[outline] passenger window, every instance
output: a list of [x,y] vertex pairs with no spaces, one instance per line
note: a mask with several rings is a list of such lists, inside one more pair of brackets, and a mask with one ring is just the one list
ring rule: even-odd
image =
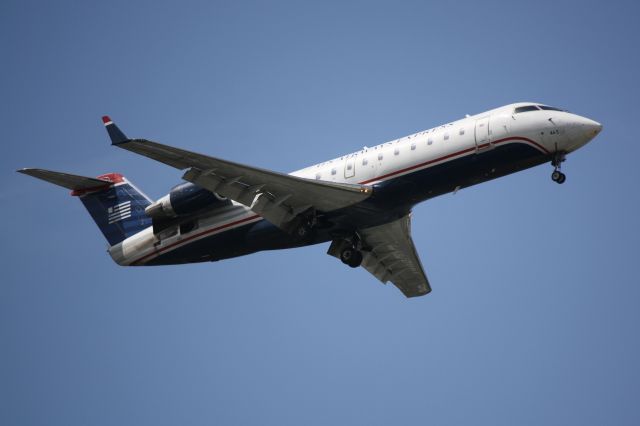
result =
[[462,127],[459,131],[459,135],[464,135],[465,133],[465,131]]
[[368,164],[368,160],[365,158],[363,158],[362,163],[363,166]]
[[431,139],[430,137],[428,140],[428,145],[432,145],[433,141],[432,137]]

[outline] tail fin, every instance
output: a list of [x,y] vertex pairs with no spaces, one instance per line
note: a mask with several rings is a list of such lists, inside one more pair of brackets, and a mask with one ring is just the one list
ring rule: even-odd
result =
[[145,214],[145,209],[152,201],[142,193],[122,175],[115,173],[106,174],[93,178],[40,169],[21,169],[17,171],[72,190],[71,195],[78,196],[108,241],[112,246],[135,234],[151,225],[151,218]]

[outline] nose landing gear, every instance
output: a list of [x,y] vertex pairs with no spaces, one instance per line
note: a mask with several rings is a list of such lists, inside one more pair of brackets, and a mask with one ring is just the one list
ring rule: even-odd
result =
[[560,184],[564,183],[566,179],[566,175],[558,170],[554,170],[556,171],[552,172],[551,179],[555,182],[559,184]]
[[561,184],[566,181],[566,175],[561,172],[561,163],[565,161],[565,153],[561,152],[556,152],[553,159],[551,163],[554,168],[554,170],[551,175],[551,179],[556,183]]

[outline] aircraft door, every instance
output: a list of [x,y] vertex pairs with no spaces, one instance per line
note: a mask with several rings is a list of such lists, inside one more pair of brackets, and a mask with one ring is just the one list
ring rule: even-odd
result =
[[484,117],[477,120],[475,124],[475,136],[476,152],[478,152],[492,148],[490,138],[489,125],[489,121],[490,117]]
[[356,156],[354,155],[349,157],[348,157],[345,162],[345,167],[344,174],[345,178],[350,178],[354,176],[355,174],[355,164]]

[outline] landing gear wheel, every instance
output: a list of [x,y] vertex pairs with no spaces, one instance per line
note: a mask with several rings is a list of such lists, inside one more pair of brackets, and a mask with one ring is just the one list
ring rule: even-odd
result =
[[304,239],[309,236],[311,229],[312,228],[305,223],[304,223],[300,225],[295,229],[295,236],[299,239]]
[[356,251],[354,248],[348,247],[344,249],[343,250],[340,255],[340,258],[343,263],[348,264],[353,258]]
[[350,267],[355,268],[359,267],[361,265],[363,258],[362,252],[356,251],[352,259],[348,264]]
[[291,227],[287,230],[290,234],[296,241],[301,242],[307,242],[312,240],[315,238],[317,221],[316,219],[315,212],[311,211],[299,216],[292,222]]
[[566,180],[566,175],[564,173],[560,173],[560,176],[556,182],[559,184],[563,184]]
[[352,247],[346,247],[341,253],[340,258],[343,263],[348,265],[353,268],[359,267],[363,259],[362,253]]
[[560,184],[564,183],[566,180],[566,175],[558,170],[557,170],[553,172],[551,176],[552,180],[557,183]]
[[566,175],[560,171],[561,165],[565,160],[565,153],[557,150],[557,145],[556,147],[556,151],[552,160],[551,163],[555,170],[552,173],[551,178],[555,183],[561,184],[566,181]]

